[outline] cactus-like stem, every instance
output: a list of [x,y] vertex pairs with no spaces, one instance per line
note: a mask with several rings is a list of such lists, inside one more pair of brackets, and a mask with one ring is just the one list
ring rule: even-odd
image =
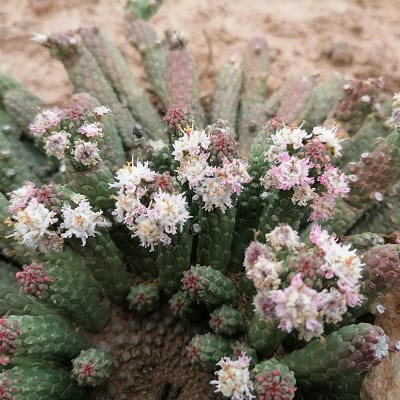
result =
[[0,331],[9,338],[12,333],[12,339],[8,340],[3,347],[3,354],[9,357],[11,362],[12,357],[24,357],[32,359],[62,361],[77,356],[82,349],[88,348],[88,344],[87,340],[73,330],[69,323],[48,316],[14,315],[10,315],[1,319]]
[[127,298],[129,304],[129,308],[133,311],[139,315],[143,315],[157,310],[159,307],[159,301],[160,299],[158,286],[156,284],[148,283],[143,283],[131,287],[130,291]]
[[197,68],[193,57],[191,56],[186,47],[185,39],[180,32],[173,31],[168,33],[167,37],[168,43],[168,49],[166,57],[166,78],[168,94],[168,108],[175,107],[186,107],[190,108],[194,115],[196,120],[196,124],[202,128],[205,124],[205,120],[204,111],[200,102],[198,75],[196,70]]
[[242,69],[240,63],[236,61],[231,62],[223,65],[216,76],[215,89],[213,98],[212,117],[211,117],[213,124],[219,120],[224,120],[231,129],[232,133],[236,136],[236,123],[241,89],[243,80]]
[[17,283],[15,278],[16,274],[19,270],[12,266],[3,262],[0,262],[0,314],[3,315],[7,313],[14,315],[39,315],[44,316],[48,315],[57,318],[61,318],[53,308],[48,307],[44,304],[36,301],[35,299],[24,294],[20,289],[20,287]]
[[244,320],[243,316],[239,311],[232,307],[225,304],[218,308],[213,311],[210,316],[210,321],[209,323],[211,328],[215,333],[224,335],[233,336],[239,333],[243,330],[244,326]]
[[386,242],[381,235],[367,231],[363,232],[363,233],[346,236],[343,236],[340,238],[342,243],[346,244],[350,244],[353,249],[356,249],[359,254],[364,253],[370,249],[375,246],[382,245]]
[[109,187],[109,183],[113,181],[113,175],[110,169],[105,165],[103,161],[99,161],[96,165],[91,168],[82,170],[78,170],[71,161],[67,159],[66,162],[66,175],[69,188],[78,193],[80,193],[87,197],[94,206],[107,212],[114,207],[113,192]]
[[35,96],[24,88],[8,90],[4,95],[3,100],[4,108],[24,134],[30,137],[29,126],[33,121],[35,116],[39,113],[41,108],[43,105],[40,99]]
[[172,243],[167,246],[162,246],[159,250],[157,260],[160,290],[168,297],[170,297],[180,289],[183,273],[190,268],[190,261],[192,246],[191,224],[187,223],[180,234],[179,233],[172,238]]
[[337,165],[344,166],[351,162],[357,162],[363,154],[373,151],[376,145],[377,139],[386,137],[391,132],[385,127],[381,118],[376,115],[371,115],[366,120],[359,130],[354,135],[343,142],[342,147],[342,151],[343,155],[337,159]]
[[270,55],[267,43],[264,38],[253,38],[248,44],[243,56],[242,64],[243,72],[243,86],[240,107],[238,134],[241,150],[244,154],[248,153],[253,138],[267,118],[264,107],[266,90],[266,84],[270,62]]
[[109,308],[103,303],[101,303],[101,289],[86,267],[81,268],[79,264],[69,267],[64,268],[50,263],[26,265],[22,272],[17,272],[16,276],[24,292],[37,298],[37,303],[42,303],[46,305],[51,306],[71,321],[91,331],[99,331],[105,326],[109,319]]
[[100,284],[106,296],[115,302],[119,304],[123,303],[130,287],[130,278],[118,249],[107,232],[103,232],[94,237],[89,238],[84,248],[79,241],[74,241],[73,248],[77,252],[84,258],[94,277]]
[[112,111],[120,135],[126,148],[129,149],[136,145],[136,140],[132,130],[136,122],[130,113],[118,99],[113,89],[106,79],[95,59],[81,42],[77,35],[60,33],[58,34],[53,34],[42,39],[39,43],[50,48],[51,53],[62,62],[67,72],[76,92],[87,92],[94,96],[103,105],[109,107]]
[[[361,384],[366,374],[362,374],[357,376],[342,376],[329,380],[325,380],[322,382],[314,383],[311,385],[300,385],[298,396],[299,400],[360,400],[360,392]],[[301,394],[304,393],[304,396]]]
[[[40,106],[41,105],[41,101],[27,89],[21,84],[15,80],[12,76],[6,73],[2,72],[0,74],[0,104],[3,108],[6,103],[5,98],[10,91],[15,91],[20,92],[22,96],[23,96],[31,102],[36,104]],[[34,116],[36,113],[34,114],[30,116]]]
[[314,87],[310,93],[304,106],[299,116],[299,122],[304,121],[303,128],[309,131],[315,126],[321,125],[327,117],[332,108],[339,99],[342,94],[342,89],[345,81],[342,75],[335,73],[327,79],[321,82]]
[[62,368],[56,367],[41,363],[30,364],[24,363],[8,370],[0,374],[0,392],[3,399],[10,400],[21,400],[25,399],[34,400],[52,400],[56,399],[63,400],[79,400],[86,397],[86,393],[81,389],[71,380],[69,372]]
[[276,114],[278,118],[282,119],[286,124],[299,122],[303,109],[307,106],[307,102],[315,85],[316,77],[314,76],[309,77],[301,76],[292,81],[287,87],[284,95],[282,96],[279,107]]
[[273,358],[271,359],[260,363],[256,365],[252,372],[254,376],[255,386],[255,391],[259,400],[275,400],[273,399],[289,400],[293,399],[296,391],[296,380],[293,373],[287,366]]
[[369,370],[374,366],[378,364],[387,356],[389,348],[388,338],[380,327],[364,323],[345,326],[332,333],[323,340],[315,339],[307,344],[304,348],[295,351],[282,357],[280,361],[286,364],[294,373],[297,381],[302,384],[307,383],[320,382],[330,378],[334,378],[343,375],[355,375],[360,374]]
[[379,194],[383,195],[389,192],[390,193],[393,186],[400,178],[400,130],[394,130],[388,137],[378,144],[374,151],[366,155],[356,165],[348,166],[349,171],[356,175],[356,179],[351,183],[351,191],[346,201],[355,206],[361,207],[365,210],[371,207],[373,200],[377,201],[381,200]]
[[169,301],[169,307],[171,310],[173,315],[176,317],[187,320],[198,320],[199,316],[203,310],[201,309],[202,305],[197,304],[190,298],[189,294],[185,291],[180,290],[171,297]]
[[132,114],[135,118],[142,126],[148,136],[154,139],[164,139],[164,130],[159,115],[147,98],[143,90],[139,87],[129,66],[116,46],[109,40],[105,36],[96,26],[92,28],[81,28],[79,32],[84,44],[87,48],[95,57],[104,74],[110,82],[122,104],[126,104]]
[[111,374],[114,368],[113,362],[108,353],[94,348],[90,348],[86,350],[82,350],[78,356],[72,360],[73,369],[71,373],[72,377],[76,380],[79,386],[95,387],[100,385],[107,381]]
[[14,151],[6,135],[0,129],[0,168],[1,172],[0,177],[0,191],[7,192],[16,189],[21,186],[24,182],[29,181],[38,180],[32,170],[30,170],[26,164],[22,163],[18,156]]
[[[12,153],[12,157],[16,158],[20,160],[25,160],[24,167],[19,168],[27,168],[32,176],[37,180],[44,180],[59,167],[57,160],[48,158],[44,153],[43,147],[37,142],[33,142],[31,138],[24,137],[20,135],[20,129],[15,125],[13,120],[10,115],[0,108],[0,136],[4,135],[10,147]],[[5,191],[8,192],[9,188]],[[1,147],[5,149],[7,147]]]
[[223,356],[227,356],[231,354],[230,341],[222,336],[206,333],[208,334],[194,336],[189,343],[186,349],[186,353],[191,363],[202,370],[213,372],[217,363]]
[[260,358],[270,355],[275,352],[287,334],[279,329],[274,325],[270,323],[263,321],[256,313],[251,320],[247,329],[246,340],[247,343],[256,350]]
[[142,247],[138,238],[132,236],[126,227],[121,225],[116,225],[111,228],[110,235],[113,241],[120,251],[124,259],[128,265],[131,271],[144,279],[150,279],[158,276],[158,268],[157,261],[158,251],[149,252],[146,248]]
[[192,266],[190,270],[185,272],[182,281],[183,285],[183,289],[187,291],[191,299],[211,307],[220,305],[224,303],[231,304],[236,300],[237,294],[235,287],[230,279],[223,275],[220,271],[208,266],[198,266]]
[[197,261],[203,265],[209,265],[222,272],[226,272],[231,254],[231,246],[233,238],[233,231],[235,226],[236,208],[232,207],[225,211],[225,213],[218,209],[214,211],[208,212],[201,209],[198,215],[198,222],[200,226],[200,231],[198,236],[197,249]]
[[278,224],[282,223],[290,225],[295,230],[299,230],[300,225],[307,215],[308,213],[308,208],[303,206],[294,205],[291,199],[291,193],[287,191],[276,191],[267,193],[265,197],[265,204],[259,219],[259,231],[265,234],[274,229]]
[[400,282],[400,246],[395,244],[386,244],[384,245],[376,246],[372,248],[364,255],[363,260],[366,266],[363,271],[363,295],[368,296],[368,300],[372,301],[374,296],[375,298],[389,291],[393,288],[398,286]]
[[147,22],[128,15],[126,19],[125,29],[128,40],[140,53],[146,72],[152,88],[159,98],[166,109],[168,108],[168,94],[166,82],[166,77],[165,73],[166,69],[166,47],[157,36],[156,33],[149,23]]
[[272,131],[272,126],[268,123],[257,135],[252,144],[249,160],[250,162],[249,173],[252,177],[252,181],[245,185],[243,191],[239,196],[237,201],[236,222],[233,238],[231,253],[230,270],[237,271],[242,268],[244,255],[245,250],[250,242],[254,237],[254,230],[258,228],[259,216],[263,206],[263,202],[259,195],[264,191],[259,179],[264,175],[267,169],[264,155],[269,146],[268,139]]
[[380,202],[364,213],[362,217],[358,220],[356,225],[351,229],[350,233],[355,234],[365,232],[374,232],[384,234],[389,234],[399,229],[400,223],[400,180],[393,188],[393,196],[387,196]]
[[350,79],[343,85],[342,94],[340,98],[329,114],[326,122],[334,120],[339,122],[344,130],[351,136],[355,134],[363,123],[368,114],[372,112],[377,105],[376,101],[383,85],[381,79],[372,79],[364,80]]

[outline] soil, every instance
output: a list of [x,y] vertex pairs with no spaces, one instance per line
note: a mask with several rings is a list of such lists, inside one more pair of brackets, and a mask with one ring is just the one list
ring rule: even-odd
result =
[[[362,78],[383,76],[388,90],[400,91],[400,53],[398,49],[400,34],[400,10],[397,0],[326,0],[322,1],[304,0],[235,1],[221,0],[166,0],[151,21],[160,36],[168,28],[182,29],[189,41],[189,48],[195,56],[202,74],[202,94],[206,97],[212,90],[212,80],[218,67],[231,57],[239,56],[247,41],[255,36],[262,36],[267,38],[274,59],[268,83],[271,90],[275,90],[292,74],[312,75],[317,73],[326,76],[336,71]],[[61,103],[72,91],[62,64],[50,57],[48,51],[30,40],[33,34],[73,29],[83,26],[97,24],[117,43],[140,79],[144,79],[144,74],[139,66],[139,56],[129,44],[124,36],[122,20],[124,0],[0,0],[0,69],[9,72],[48,103]]]

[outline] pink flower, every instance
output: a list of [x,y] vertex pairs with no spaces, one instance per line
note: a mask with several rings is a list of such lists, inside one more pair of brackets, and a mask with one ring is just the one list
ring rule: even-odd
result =
[[91,123],[87,123],[87,122],[77,129],[79,133],[87,137],[102,137],[103,135],[103,131],[102,126],[99,122]]
[[42,297],[42,294],[48,290],[51,283],[55,282],[54,278],[48,276],[46,272],[43,269],[43,264],[32,264],[30,265],[23,265],[23,271],[16,272],[16,278],[19,284],[23,287],[23,291],[27,294],[30,294],[36,297]]
[[347,183],[347,178],[345,174],[341,172],[338,168],[331,165],[329,165],[324,173],[318,177],[318,181],[325,186],[329,194],[331,194],[334,196],[345,196],[350,190]]
[[299,331],[300,336],[308,340],[312,337],[319,336],[323,333],[323,325],[319,319],[319,293],[305,284],[302,279],[301,274],[296,274],[292,279],[289,287],[283,290],[275,290],[270,292],[270,298],[275,304],[275,313],[280,322],[278,327],[287,332],[291,332],[294,328]]

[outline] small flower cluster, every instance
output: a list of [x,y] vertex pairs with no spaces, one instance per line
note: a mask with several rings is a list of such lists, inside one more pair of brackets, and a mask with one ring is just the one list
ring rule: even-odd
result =
[[339,244],[336,239],[318,226],[314,225],[310,234],[311,247],[307,246],[299,240],[298,234],[286,225],[280,225],[265,237],[267,244],[256,241],[252,242],[246,251],[244,264],[248,278],[252,280],[257,290],[257,294],[254,300],[256,310],[267,322],[278,322],[279,328],[286,332],[290,332],[296,329],[300,337],[306,340],[323,335],[323,323],[333,324],[340,322],[348,307],[355,307],[361,302],[360,287],[361,274],[363,265],[356,254],[355,250],[351,250],[349,245]]
[[337,105],[335,111],[335,117],[342,121],[347,121],[353,118],[354,119],[361,115],[374,111],[374,110],[379,111],[380,106],[378,100],[379,94],[383,87],[383,78],[373,79],[371,78],[366,80],[354,79],[349,80],[343,87],[344,95],[343,97]]
[[171,236],[182,231],[184,225],[189,218],[188,204],[184,194],[177,191],[177,182],[168,173],[159,174],[149,168],[148,162],[142,163],[138,161],[135,166],[132,161],[116,172],[116,181],[109,186],[119,189],[116,198],[116,208],[113,213],[119,222],[124,222],[132,232],[134,237],[139,237],[142,247],[149,247],[150,251],[154,251],[154,246],[160,244],[169,245],[172,240]]
[[44,297],[44,293],[47,293],[51,284],[55,282],[55,278],[48,276],[46,272],[43,269],[44,264],[32,264],[30,265],[24,265],[23,270],[16,273],[16,277],[17,281],[21,286],[24,293],[40,298]]
[[300,206],[310,206],[312,210],[309,220],[314,221],[319,219],[326,220],[332,218],[334,204],[336,197],[346,195],[349,191],[346,177],[339,168],[333,166],[330,161],[332,155],[340,155],[341,145],[342,140],[336,127],[329,130],[323,127],[314,127],[312,133],[308,133],[300,127],[292,126],[284,126],[271,136],[271,144],[265,156],[269,164],[269,168],[266,174],[261,178],[261,182],[266,190],[280,190],[291,191],[293,204]]
[[53,156],[60,160],[66,156],[78,163],[86,167],[95,166],[100,159],[100,151],[98,145],[98,141],[104,135],[102,122],[101,124],[102,117],[111,112],[108,108],[103,106],[95,107],[93,111],[75,106],[75,107],[63,110],[58,108],[48,109],[43,111],[36,116],[34,121],[30,126],[30,130],[32,134],[43,142],[45,151],[49,156]]
[[13,237],[21,243],[33,249],[46,253],[50,251],[62,251],[64,239],[74,237],[81,239],[84,246],[88,237],[97,235],[96,228],[110,226],[109,222],[102,216],[102,211],[94,211],[85,196],[71,192],[63,187],[54,184],[44,185],[38,188],[31,182],[27,182],[24,186],[10,193],[10,205],[9,210],[12,215],[10,222],[13,227]]
[[395,94],[394,93],[392,104],[392,114],[390,118],[388,119],[387,123],[391,128],[396,129],[400,129],[400,92]]
[[73,368],[70,375],[76,380],[79,386],[88,386],[94,387],[102,384],[109,378],[114,366],[112,360],[108,354],[100,350],[94,348],[90,348],[86,350],[82,350],[78,357],[73,360]]
[[210,381],[211,384],[216,385],[216,389],[215,392],[220,392],[223,396],[231,398],[231,400],[248,400],[256,398],[252,393],[254,386],[250,378],[249,368],[251,360],[246,354],[245,352],[242,352],[237,360],[233,360],[229,357],[223,357],[216,365],[222,368],[214,373],[219,379]]
[[15,353],[19,345],[18,340],[20,333],[17,322],[9,322],[5,316],[0,319],[0,365],[5,366],[10,363],[10,356]]
[[228,128],[219,123],[209,127],[208,131],[199,131],[191,129],[182,130],[183,135],[173,143],[173,155],[178,164],[176,172],[178,181],[183,184],[187,183],[189,187],[194,193],[193,200],[199,200],[203,203],[203,207],[207,212],[217,208],[224,212],[233,206],[232,198],[243,190],[243,185],[251,180],[247,170],[248,164],[238,156],[236,143]]

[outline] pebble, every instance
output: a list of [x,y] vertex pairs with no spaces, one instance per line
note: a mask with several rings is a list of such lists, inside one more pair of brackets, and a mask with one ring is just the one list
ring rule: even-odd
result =
[[149,321],[145,324],[144,328],[145,332],[149,332],[154,329],[155,326],[155,322],[153,321]]
[[140,345],[141,341],[140,335],[135,335],[131,337],[130,343],[134,346]]
[[124,344],[125,344],[126,340],[126,337],[123,335],[119,335],[115,337],[113,341],[114,343],[115,344],[120,346]]
[[121,361],[125,363],[126,362],[127,362],[131,359],[131,355],[129,351],[124,351],[121,356]]
[[110,352],[110,347],[108,343],[104,341],[99,341],[96,346],[97,349],[102,350],[108,352]]
[[124,331],[124,327],[122,323],[119,321],[113,321],[111,327],[112,332],[115,333],[120,333]]
[[124,372],[122,372],[118,374],[118,379],[121,381],[123,381],[127,379],[127,374]]

